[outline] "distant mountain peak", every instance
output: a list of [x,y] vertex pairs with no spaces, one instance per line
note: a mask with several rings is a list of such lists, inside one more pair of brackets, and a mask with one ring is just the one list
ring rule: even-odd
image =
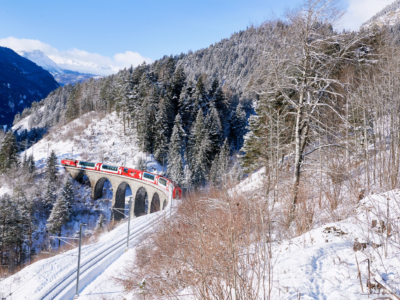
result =
[[61,85],[70,84],[87,80],[91,78],[97,78],[101,77],[96,75],[90,74],[86,74],[68,70],[63,69],[55,62],[51,59],[44,53],[40,50],[34,50],[29,52],[23,51],[17,53],[33,62],[44,69],[48,71],[53,75],[57,82],[61,84]]
[[398,23],[400,23],[400,0],[396,0],[391,4],[388,5],[383,9],[366,22],[362,24],[362,27],[366,28],[374,26],[382,27],[385,26],[392,26]]
[[39,66],[48,71],[54,76],[56,74],[62,74],[63,70],[52,60],[45,54],[42,51],[38,50],[34,50],[30,52],[22,51],[17,53],[35,63]]

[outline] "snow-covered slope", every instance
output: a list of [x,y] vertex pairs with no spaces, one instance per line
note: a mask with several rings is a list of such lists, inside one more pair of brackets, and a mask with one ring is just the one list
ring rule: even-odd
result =
[[38,50],[35,50],[30,52],[22,51],[17,53],[35,63],[39,66],[48,71],[53,75],[57,82],[58,82],[62,85],[70,83],[80,82],[92,78],[99,78],[99,76],[91,74],[86,74],[68,70],[63,69],[46,55],[42,51]]
[[395,25],[400,22],[400,0],[396,0],[391,4],[387,6],[362,25],[362,27],[367,28],[375,26],[381,27],[386,26],[391,26]]
[[[65,287],[62,293],[58,295],[55,299],[72,299],[75,291],[75,282],[74,277],[76,273],[77,261],[77,248],[61,254],[34,263],[12,276],[0,282],[0,296],[5,297],[12,296],[12,299],[24,299],[35,300],[51,298],[49,292],[57,291],[57,288],[62,288],[66,277],[70,280],[65,282]],[[125,222],[112,231],[103,235],[98,242],[87,245],[82,247],[80,286],[82,290],[99,275],[111,264],[123,254],[126,246],[127,222]],[[169,205],[165,211],[160,212],[136,218],[131,221],[131,234],[130,247],[135,247],[143,239],[145,234],[151,230],[153,225],[161,220],[162,216],[168,217]],[[62,283],[55,289],[53,289],[57,283]],[[116,245],[113,249],[109,250],[114,244]],[[95,264],[89,265],[92,260]]]
[[[152,155],[147,155],[140,151],[136,143],[135,136],[131,133],[129,128],[126,129],[126,135],[124,135],[124,127],[121,118],[117,116],[115,112],[105,116],[94,112],[91,112],[61,127],[51,129],[48,135],[30,148],[26,150],[28,154],[33,153],[37,166],[40,167],[44,166],[48,153],[54,149],[58,158],[72,158],[127,166],[132,167],[137,166],[140,158],[147,161],[148,171],[159,173],[163,172],[163,167],[155,161]],[[13,130],[19,129],[20,130],[27,129],[28,123],[26,119],[23,119],[13,127]]]

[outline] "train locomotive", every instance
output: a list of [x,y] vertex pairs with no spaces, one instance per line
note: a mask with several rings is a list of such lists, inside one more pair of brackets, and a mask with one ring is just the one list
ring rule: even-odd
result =
[[181,199],[182,195],[182,191],[176,183],[167,178],[160,175],[151,173],[122,166],[115,166],[98,163],[75,160],[66,158],[61,160],[61,164],[64,166],[74,167],[76,168],[92,170],[104,173],[109,173],[114,174],[145,181],[159,186],[169,192],[170,185],[171,183],[173,187],[173,199]]

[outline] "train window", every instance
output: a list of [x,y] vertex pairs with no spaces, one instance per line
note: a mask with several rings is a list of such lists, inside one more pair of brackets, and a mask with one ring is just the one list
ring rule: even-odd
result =
[[154,181],[155,180],[155,176],[147,173],[143,173],[143,178],[144,178]]
[[159,178],[159,184],[163,185],[164,186],[168,185],[167,184],[167,180],[166,180],[163,178]]
[[102,169],[112,171],[118,171],[118,167],[105,165],[102,165]]
[[95,163],[87,162],[80,161],[79,164],[80,166],[89,167],[93,167],[93,168],[95,167]]
[[124,168],[124,172],[127,173],[128,173],[128,168]]

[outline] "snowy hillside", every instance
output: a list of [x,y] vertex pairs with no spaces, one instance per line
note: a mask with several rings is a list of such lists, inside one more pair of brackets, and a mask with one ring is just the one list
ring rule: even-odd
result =
[[99,78],[99,76],[91,74],[86,74],[68,70],[63,69],[60,67],[52,60],[41,51],[39,50],[35,50],[30,52],[22,51],[17,53],[35,63],[39,66],[48,71],[53,75],[57,82],[58,82],[62,85],[68,84],[72,84],[76,82],[81,82],[87,80],[91,78]]
[[380,27],[385,26],[391,26],[395,25],[400,22],[400,1],[396,0],[391,4],[387,6],[362,25],[362,27],[367,28],[373,27],[376,26]]
[[[29,266],[12,276],[4,280],[0,281],[0,296],[5,297],[12,296],[12,299],[42,299],[52,288],[56,283],[62,281],[70,273],[76,274],[77,256],[77,248],[55,256],[44,259]],[[97,242],[93,240],[89,240],[87,245],[82,247],[81,274],[80,281],[82,290],[107,268],[111,264],[123,254],[126,246],[127,222],[125,222],[112,231],[101,236]],[[130,246],[134,247],[143,239],[144,234],[152,230],[152,225],[161,222],[163,216],[169,217],[166,211],[156,213],[131,220],[131,237]],[[57,299],[72,299],[75,292],[75,279],[72,282]],[[99,262],[85,269],[85,265],[88,265],[92,261],[101,258],[114,243],[116,246],[111,255],[99,260]],[[105,277],[107,284],[102,286],[109,288],[112,279]],[[96,298],[103,291],[97,289]],[[116,295],[120,297],[121,292]],[[109,292],[108,288],[105,292]],[[91,287],[89,284],[89,291]]]
[[[26,150],[27,154],[33,154],[35,160],[38,167],[44,166],[48,153],[54,149],[59,159],[66,158],[72,158],[134,167],[138,165],[140,158],[147,161],[148,171],[159,173],[163,172],[163,167],[154,160],[152,155],[147,155],[140,151],[136,143],[134,136],[130,134],[124,135],[124,129],[121,118],[119,118],[115,112],[106,116],[95,112],[91,112],[61,127],[53,127],[45,138],[44,138],[30,148]],[[13,130],[19,130],[28,129],[28,118],[22,120],[13,127]],[[127,128],[126,133],[131,129]]]

